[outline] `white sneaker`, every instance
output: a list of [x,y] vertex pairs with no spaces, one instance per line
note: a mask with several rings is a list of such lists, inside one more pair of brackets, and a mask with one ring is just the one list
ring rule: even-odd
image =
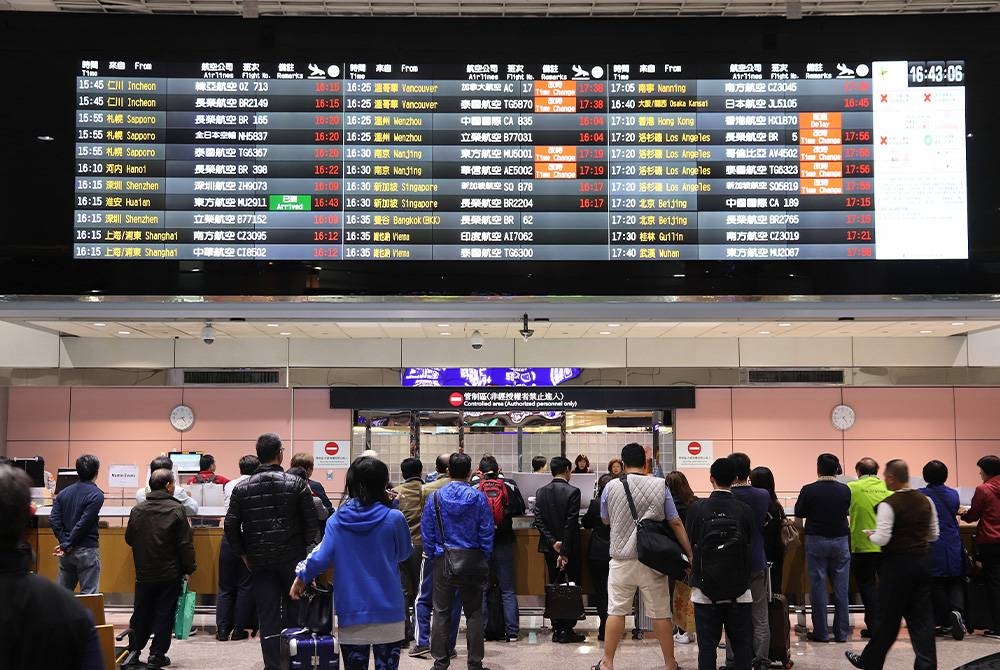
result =
[[691,644],[692,640],[690,635],[687,631],[682,633],[675,633],[673,637],[675,643],[684,645],[687,644]]

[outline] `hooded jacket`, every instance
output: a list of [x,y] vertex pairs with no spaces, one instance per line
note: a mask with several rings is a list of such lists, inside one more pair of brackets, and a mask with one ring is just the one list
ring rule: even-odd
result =
[[308,583],[332,565],[335,608],[339,627],[400,622],[404,620],[404,598],[400,586],[398,564],[409,557],[413,549],[407,524],[402,513],[381,503],[363,506],[356,499],[349,499],[327,522],[323,541],[296,568],[297,577]]
[[[428,495],[424,508],[421,523],[421,529],[425,556],[433,558],[442,554],[445,542],[449,548],[480,549],[488,557],[492,554],[495,531],[493,516],[484,494],[467,483],[453,480],[446,486]],[[444,536],[440,533],[435,507],[436,498],[440,507]]]

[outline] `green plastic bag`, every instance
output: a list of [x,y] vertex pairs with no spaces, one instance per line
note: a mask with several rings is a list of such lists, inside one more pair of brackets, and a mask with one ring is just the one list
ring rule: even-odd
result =
[[194,619],[196,600],[196,593],[188,590],[188,580],[184,579],[182,583],[182,589],[178,601],[175,614],[174,631],[175,638],[179,640],[187,639],[190,635]]

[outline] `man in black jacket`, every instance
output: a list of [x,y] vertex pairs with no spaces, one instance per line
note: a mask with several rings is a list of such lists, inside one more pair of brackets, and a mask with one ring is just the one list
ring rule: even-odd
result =
[[[751,507],[733,496],[731,488],[736,478],[736,467],[730,459],[720,458],[713,463],[710,470],[713,493],[707,498],[695,502],[687,512],[686,531],[694,550],[693,572],[691,578],[692,594],[691,599],[694,604],[699,655],[698,670],[716,670],[717,647],[724,626],[728,645],[733,647],[732,670],[750,670],[753,660],[752,642],[753,637],[750,540],[755,520]],[[766,668],[766,658],[762,662]]]
[[[557,456],[551,459],[549,467],[554,480],[536,491],[535,518],[534,524],[540,534],[538,550],[545,558],[550,582],[557,582],[562,571],[566,571],[570,581],[580,585],[582,558],[580,547],[579,519],[581,495],[579,489],[569,484],[571,464],[565,457]],[[573,631],[576,621],[571,619],[552,619],[554,643],[573,643],[585,641],[586,636]]]
[[30,525],[31,481],[23,470],[0,464],[0,604],[0,667],[21,670],[47,670],[54,668],[73,670],[103,670],[104,666],[95,627],[88,613],[69,591],[32,572],[33,562],[32,550],[23,541]]
[[[158,469],[151,473],[149,481],[150,492],[143,501],[132,508],[125,534],[126,543],[132,546],[136,577],[134,610],[129,626],[136,632],[131,640],[130,651],[141,652],[152,634],[153,638],[146,666],[153,668],[166,667],[171,661],[166,655],[170,645],[175,612],[184,577],[193,573],[196,568],[192,531],[182,504],[173,497],[175,484],[172,470]],[[134,657],[138,665],[138,652]]]
[[257,604],[262,651],[266,670],[279,670],[281,666],[279,636],[281,629],[294,625],[291,600],[288,595],[290,584],[294,581],[296,564],[313,549],[319,526],[317,512],[306,480],[283,472],[281,465],[284,450],[280,439],[274,434],[264,434],[257,439],[256,449],[261,465],[251,477],[233,490],[225,522],[225,534],[234,552],[244,560],[251,572],[255,599]]

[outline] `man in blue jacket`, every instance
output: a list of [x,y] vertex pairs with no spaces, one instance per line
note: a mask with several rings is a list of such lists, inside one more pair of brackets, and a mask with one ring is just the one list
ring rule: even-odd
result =
[[[451,613],[455,596],[455,586],[447,581],[443,556],[445,543],[449,548],[478,549],[488,558],[492,552],[495,531],[493,517],[485,496],[467,483],[471,474],[471,457],[462,453],[455,453],[450,456],[448,472],[452,481],[432,494],[425,504],[421,524],[424,552],[432,561],[434,574],[433,611],[431,634],[431,653],[434,660],[433,670],[446,670],[450,663],[449,642]],[[468,669],[483,670],[484,642],[482,586],[462,586],[458,590],[467,621]],[[439,529],[437,514],[439,508],[443,535]]]
[[83,455],[78,458],[75,464],[79,480],[56,495],[50,515],[50,525],[59,543],[54,553],[59,559],[58,582],[72,592],[79,582],[81,594],[93,594],[99,591],[101,568],[98,539],[98,517],[104,502],[104,494],[94,481],[99,471],[99,460],[93,455]]

